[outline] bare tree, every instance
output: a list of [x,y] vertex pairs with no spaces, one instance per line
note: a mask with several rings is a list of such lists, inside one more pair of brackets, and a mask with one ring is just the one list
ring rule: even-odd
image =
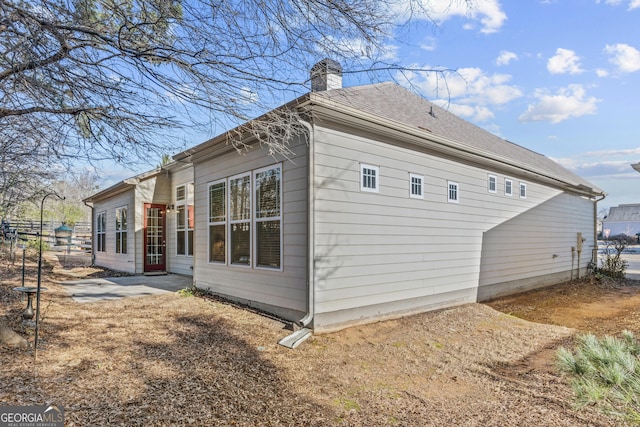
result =
[[[56,156],[96,160],[105,158],[129,161],[144,152],[146,158],[150,149],[161,150],[171,141],[162,140],[168,131],[185,124],[236,123],[246,120],[266,106],[266,91],[300,91],[305,82],[294,77],[321,55],[351,61],[373,52],[392,23],[390,6],[383,0],[269,0],[258,2],[247,0],[222,1],[214,0],[0,0],[0,43],[3,53],[0,59],[0,124],[17,117],[24,118],[11,123],[26,127],[46,123],[48,131],[43,140]],[[369,52],[354,49],[344,40],[359,39]]]

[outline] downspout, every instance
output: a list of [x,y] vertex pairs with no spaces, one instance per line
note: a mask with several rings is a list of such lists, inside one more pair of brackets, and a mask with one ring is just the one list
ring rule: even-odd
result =
[[315,230],[315,196],[314,173],[315,169],[314,164],[314,137],[313,128],[309,122],[300,119],[300,123],[306,127],[309,133],[308,166],[308,205],[307,244],[308,248],[307,271],[308,305],[306,316],[299,321],[300,327],[307,327],[313,320],[315,312],[315,270],[314,266],[315,262],[315,246],[314,242]]
[[308,148],[308,199],[307,208],[308,212],[307,237],[307,289],[308,293],[307,312],[305,316],[300,320],[296,324],[302,328],[280,340],[278,344],[294,349],[307,339],[312,336],[312,330],[306,327],[313,322],[315,311],[315,283],[314,279],[315,273],[314,265],[315,261],[314,228],[314,202],[315,198],[314,183],[314,153],[313,126],[308,122],[300,119],[300,123],[306,127],[309,133]]
[[593,228],[594,236],[594,246],[592,254],[592,264],[598,267],[598,255],[597,222],[597,204],[606,198],[606,194],[602,193],[604,194],[600,194],[601,198],[594,201],[593,215],[594,223],[594,230]]
[[83,200],[84,205],[90,208],[91,210],[91,265],[95,265],[95,247],[94,245],[95,241],[94,226],[95,222],[94,213],[94,209],[93,205],[89,205],[86,200]]

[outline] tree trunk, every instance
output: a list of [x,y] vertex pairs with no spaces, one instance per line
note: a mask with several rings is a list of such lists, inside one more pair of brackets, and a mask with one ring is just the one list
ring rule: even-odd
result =
[[0,343],[8,346],[13,347],[27,348],[28,344],[27,340],[22,337],[11,329],[0,319]]

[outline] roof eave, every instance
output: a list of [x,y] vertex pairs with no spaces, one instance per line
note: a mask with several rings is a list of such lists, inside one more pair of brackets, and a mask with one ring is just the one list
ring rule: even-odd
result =
[[492,168],[498,167],[530,176],[535,179],[583,196],[591,198],[605,195],[602,190],[581,184],[572,183],[550,175],[531,166],[511,159],[478,149],[469,145],[434,134],[426,130],[409,126],[399,122],[380,117],[323,97],[311,96],[311,108],[314,112],[332,120],[352,125],[366,125],[370,129],[375,129],[382,134],[386,133],[395,136],[403,135],[415,146],[427,148],[432,151],[441,153],[449,156],[467,160],[477,164]]
[[153,169],[142,173],[133,177],[125,179],[82,200],[84,203],[94,203],[127,191],[133,188],[142,181],[158,175],[166,169],[162,167],[157,167]]

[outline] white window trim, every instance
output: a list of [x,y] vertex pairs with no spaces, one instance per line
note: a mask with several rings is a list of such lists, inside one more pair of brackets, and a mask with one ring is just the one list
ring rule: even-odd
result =
[[[424,177],[425,176],[411,173],[409,175],[409,194],[410,198],[424,199]],[[413,179],[415,178],[420,180],[420,193],[418,194],[413,194]]]
[[[175,185],[176,197],[174,205],[177,213],[178,209],[178,206],[184,206],[184,228],[178,228],[178,223],[176,219],[175,236],[176,240],[175,251],[175,256],[178,257],[193,258],[194,254],[188,254],[189,231],[192,231],[195,239],[195,224],[189,224],[189,213],[188,209],[190,202],[194,203],[195,199],[195,188],[193,180],[176,186]],[[184,231],[184,242],[185,254],[177,254],[178,246],[177,242],[178,238],[178,231]],[[178,199],[178,188],[184,188],[184,197]],[[193,187],[193,191],[190,195],[190,187]]]
[[[519,195],[520,199],[526,199],[527,197],[527,184],[522,182],[520,182],[519,187]],[[524,191],[524,196],[523,193],[523,189]]]
[[[447,195],[447,201],[450,203],[459,203],[460,197],[460,187],[458,183],[453,181],[447,181],[447,189],[446,187]],[[456,194],[457,198],[455,199],[451,199],[450,196],[450,187],[455,184],[456,190]]]
[[[505,179],[505,195],[509,197],[512,197],[513,195],[513,180],[506,178]],[[509,189],[510,190],[508,193],[507,188],[508,190],[507,182],[511,183],[510,184]]]
[[[101,211],[96,214],[96,243],[95,247],[96,247],[95,251],[97,252],[106,253],[107,248],[106,241],[106,230],[107,218],[106,211]],[[98,249],[98,234],[102,234],[102,240],[104,244],[102,250]],[[99,229],[98,225],[100,222],[99,218],[104,215],[104,228]]]
[[[488,192],[493,194],[497,193],[498,180],[496,175],[490,174],[489,173],[487,180],[487,186]],[[493,178],[494,187],[495,188],[491,189],[491,182]]]
[[[227,178],[227,232],[226,253],[227,263],[230,267],[248,269],[252,269],[255,261],[253,258],[254,230],[249,233],[249,253],[250,257],[249,264],[233,263],[231,257],[232,244],[231,227],[234,224],[240,224],[249,222],[251,228],[254,228],[254,207],[253,194],[254,188],[253,175],[253,171],[248,171]],[[244,219],[238,220],[232,220],[231,215],[231,192],[230,185],[233,180],[245,177],[245,176],[249,176],[249,202],[250,206],[249,213],[250,217],[248,220]]]
[[[208,239],[207,248],[207,259],[209,264],[220,265],[229,265],[228,258],[228,241],[229,237],[228,234],[229,230],[228,223],[228,194],[228,183],[226,178],[224,178],[219,180],[211,182],[207,184],[207,219],[208,223],[207,234]],[[225,217],[223,221],[211,221],[210,212],[211,201],[210,196],[210,188],[215,185],[221,184],[222,183],[224,184],[225,194],[224,200],[225,206]],[[213,225],[224,225],[225,231],[225,262],[213,261],[210,259],[211,251],[211,231],[210,227]]]
[[[129,247],[127,239],[128,239],[128,228],[129,218],[128,205],[123,205],[115,208],[115,220],[114,229],[115,233],[114,237],[115,241],[115,251],[114,253],[118,256],[126,256],[128,253]],[[120,214],[124,208],[127,219],[127,227],[118,229],[118,226],[117,226]],[[126,252],[122,252],[122,232],[126,233],[127,237],[125,240]],[[120,247],[118,247],[118,242],[117,235],[120,234]]]
[[[380,175],[379,166],[375,166],[361,163],[360,166],[360,190],[363,192],[370,192],[379,193],[380,181]],[[371,188],[372,187],[365,187],[364,176],[364,169],[369,169],[375,171],[375,187]]]
[[[257,203],[252,203],[252,243],[251,241],[252,257],[251,264],[254,269],[270,271],[283,271],[283,216],[283,193],[283,172],[282,163],[278,163],[252,171],[252,195],[253,197],[256,187],[256,175],[261,172],[268,170],[279,168],[280,172],[279,198],[280,206],[280,216],[263,218],[258,219],[256,213],[257,207]],[[272,221],[274,220],[280,220],[280,266],[276,268],[264,266],[258,266],[257,262],[258,260],[257,235],[258,228],[257,222]]]

